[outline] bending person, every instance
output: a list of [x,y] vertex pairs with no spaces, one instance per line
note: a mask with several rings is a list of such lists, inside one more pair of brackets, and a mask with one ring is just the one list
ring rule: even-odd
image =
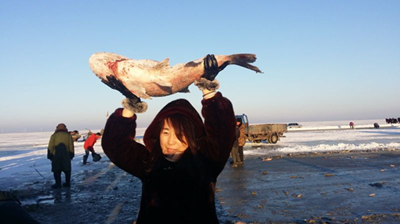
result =
[[93,133],[87,138],[84,144],[85,154],[83,157],[83,165],[85,165],[89,156],[90,151],[92,154],[93,161],[96,162],[100,160],[101,158],[101,156],[95,152],[94,148],[94,144],[96,143],[99,138],[101,138],[101,133],[99,132],[95,134]]

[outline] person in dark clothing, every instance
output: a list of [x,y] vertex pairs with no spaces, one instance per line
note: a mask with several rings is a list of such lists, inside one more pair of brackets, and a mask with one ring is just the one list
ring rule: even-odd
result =
[[243,162],[241,162],[238,150],[239,145],[238,143],[238,139],[240,136],[240,131],[238,127],[235,127],[235,136],[236,138],[232,148],[231,154],[232,160],[232,167],[238,167]]
[[352,122],[349,123],[350,129],[354,129],[354,123]]
[[215,204],[215,191],[217,178],[225,166],[235,139],[235,117],[231,102],[220,93],[215,91],[220,87],[218,81],[214,79],[220,70],[214,56],[208,54],[204,61],[205,75],[194,83],[203,93],[202,108],[203,122],[199,114],[191,104],[186,99],[178,99],[167,104],[156,116],[146,130],[143,140],[144,145],[135,141],[137,113],[143,112],[147,109],[147,105],[128,93],[121,83],[113,83],[109,86],[129,97],[123,101],[124,108],[118,109],[108,118],[102,139],[102,146],[105,153],[114,164],[129,173],[139,178],[142,183],[142,194],[140,208],[136,224],[149,223],[155,224],[160,223],[206,223],[210,224],[219,223],[216,213]]
[[51,160],[52,164],[52,170],[55,179],[55,183],[51,188],[61,188],[61,172],[64,172],[65,176],[65,183],[62,185],[65,187],[70,187],[71,171],[71,161],[74,156],[74,145],[73,140],[67,129],[65,124],[61,123],[57,125],[55,133],[51,137],[49,141],[47,158]]
[[243,148],[246,142],[245,129],[245,127],[243,123],[241,118],[237,118],[237,122],[236,123],[238,128],[240,132],[238,139],[238,150],[240,161],[241,163],[238,165],[243,165],[244,161],[244,155]]

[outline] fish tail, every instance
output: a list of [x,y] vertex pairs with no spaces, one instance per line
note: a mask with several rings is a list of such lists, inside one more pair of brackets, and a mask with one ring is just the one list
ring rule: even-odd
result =
[[229,56],[229,64],[233,64],[247,68],[254,71],[258,73],[263,73],[258,67],[248,64],[256,61],[256,59],[257,59],[255,54],[234,54]]

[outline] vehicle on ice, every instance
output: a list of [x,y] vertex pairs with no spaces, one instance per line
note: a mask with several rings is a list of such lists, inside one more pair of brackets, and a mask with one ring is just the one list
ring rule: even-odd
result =
[[287,126],[287,128],[300,128],[303,126],[297,123],[289,123]]
[[246,114],[241,114],[243,115],[236,115],[236,119],[240,118],[245,126],[245,130],[246,140],[252,142],[256,143],[260,143],[262,141],[266,141],[269,143],[275,144],[279,141],[281,137],[285,137],[284,134],[287,130],[287,124],[249,124],[249,122],[248,118]]

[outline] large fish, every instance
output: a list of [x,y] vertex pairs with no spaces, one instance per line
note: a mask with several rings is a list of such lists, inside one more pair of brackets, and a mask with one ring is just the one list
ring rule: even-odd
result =
[[[175,65],[171,67],[168,58],[160,62],[152,60],[137,60],[128,58],[117,54],[101,52],[92,55],[89,60],[89,64],[92,70],[103,82],[107,83],[107,77],[112,76],[119,81],[131,92],[139,98],[150,99],[153,97],[165,96],[173,94],[177,92],[188,92],[188,86],[200,78],[204,73],[204,65],[203,58],[185,63]],[[235,64],[249,69],[259,73],[263,73],[256,67],[249,64],[255,62],[257,56],[253,54],[234,54],[232,55],[214,55],[218,62],[218,66],[223,69],[227,64]]]

